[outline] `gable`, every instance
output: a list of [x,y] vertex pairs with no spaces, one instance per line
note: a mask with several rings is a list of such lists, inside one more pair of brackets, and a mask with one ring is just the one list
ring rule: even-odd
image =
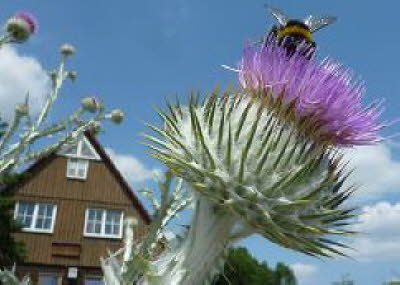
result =
[[106,206],[109,205],[118,205],[133,206],[146,223],[150,222],[149,215],[141,203],[115,166],[95,137],[89,133],[85,133],[84,141],[86,146],[90,146],[90,157],[94,154],[99,158],[90,158],[88,175],[86,180],[82,180],[70,179],[66,177],[66,170],[68,157],[72,157],[82,155],[82,148],[85,146],[73,145],[66,147],[58,154],[53,154],[34,163],[26,172],[29,173],[28,178],[13,188],[17,196],[32,196],[50,199],[61,199],[85,201]]

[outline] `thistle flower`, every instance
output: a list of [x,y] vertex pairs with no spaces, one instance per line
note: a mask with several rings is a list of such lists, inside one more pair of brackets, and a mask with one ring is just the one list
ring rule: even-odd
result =
[[72,55],[76,52],[75,47],[70,44],[66,44],[68,43],[64,44],[60,47],[60,53],[63,55],[67,57],[67,56],[71,56]]
[[239,80],[243,88],[255,90],[259,89],[270,92],[265,92],[266,102],[272,102],[279,97],[284,104],[293,103],[293,120],[300,121],[306,117],[312,117],[318,129],[314,129],[314,134],[310,133],[315,139],[337,146],[348,146],[372,144],[378,142],[380,138],[377,133],[383,126],[376,122],[381,110],[380,104],[372,104],[363,108],[361,100],[365,92],[363,84],[353,79],[351,72],[340,64],[330,59],[326,59],[319,63],[315,58],[307,59],[300,49],[288,56],[286,49],[278,45],[275,40],[269,39],[264,47],[247,46],[244,50],[244,55],[239,67]]
[[37,31],[38,27],[37,21],[33,15],[29,13],[24,12],[17,13],[6,22],[5,28],[12,41],[20,43],[24,42],[29,39],[29,37]]
[[[234,223],[261,235],[278,244],[307,254],[328,256],[332,254],[342,254],[329,244],[334,243],[323,237],[327,234],[344,234],[349,233],[336,222],[351,217],[350,210],[338,208],[351,193],[352,189],[341,190],[345,176],[341,159],[332,149],[321,146],[306,136],[293,125],[282,120],[277,114],[285,114],[290,108],[283,104],[275,104],[272,112],[256,94],[250,96],[224,96],[210,95],[201,105],[194,98],[188,106],[169,105],[169,112],[159,112],[165,126],[162,130],[154,126],[149,126],[159,137],[146,136],[149,141],[155,157],[167,165],[171,170],[190,184],[201,200],[206,200],[214,209],[234,218]],[[234,239],[234,234],[229,232],[230,238]]]

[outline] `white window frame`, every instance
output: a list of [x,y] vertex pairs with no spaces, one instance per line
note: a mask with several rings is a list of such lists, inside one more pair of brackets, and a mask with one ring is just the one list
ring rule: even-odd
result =
[[[92,160],[101,160],[100,156],[99,155],[92,145],[88,140],[86,137],[82,137],[81,139],[77,140],[77,153],[76,155],[72,154],[67,154],[62,151],[61,152],[62,155],[69,158],[74,158]],[[87,156],[86,156],[82,154],[82,150],[83,144],[86,144],[90,149],[94,156],[95,157]],[[68,147],[68,145],[65,146]]]
[[[39,203],[27,201],[21,201],[21,202],[33,204],[34,206],[34,210],[30,227],[22,227],[21,230],[25,232],[44,233],[52,234],[54,231],[55,222],[57,215],[57,205],[52,203]],[[36,222],[38,217],[39,205],[41,205],[42,204],[49,204],[53,206],[52,217],[52,219],[50,229],[38,229],[33,226],[37,223]],[[17,220],[20,201],[19,201],[15,204],[14,215],[14,219]]]
[[[89,160],[87,159],[78,158],[74,157],[69,157],[67,161],[66,172],[66,177],[68,178],[82,180],[86,180],[87,178],[89,166]],[[78,176],[78,171],[74,172],[77,174],[73,175],[70,175],[69,172],[70,166],[72,162],[70,161],[73,159],[74,159],[78,161],[85,162],[84,175],[85,176]],[[78,169],[77,167],[76,171]]]
[[[116,209],[109,209],[91,208],[87,208],[85,211],[85,221],[84,225],[83,234],[86,237],[104,238],[113,239],[121,239],[123,234],[123,229],[124,213],[122,210]],[[108,211],[119,211],[121,212],[120,221],[120,228],[119,233],[118,235],[110,234],[105,234],[106,216],[105,212],[106,213]],[[90,233],[86,232],[88,220],[89,212],[89,210],[101,210],[102,212],[101,227],[101,232],[100,234],[96,233]]]

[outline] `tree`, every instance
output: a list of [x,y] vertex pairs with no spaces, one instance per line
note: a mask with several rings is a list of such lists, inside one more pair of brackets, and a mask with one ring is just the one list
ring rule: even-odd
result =
[[[1,227],[0,236],[0,265],[11,265],[18,262],[22,261],[25,255],[24,243],[17,241],[13,238],[12,233],[16,232],[20,230],[21,226],[18,222],[14,220],[13,213],[14,205],[14,201],[12,198],[12,193],[8,191],[0,191],[0,229]],[[3,175],[1,183],[5,186],[15,183],[21,179],[23,179],[23,175],[19,174],[6,174],[8,175]]]
[[[22,175],[14,174],[3,174],[0,181],[0,230],[0,265],[11,265],[16,262],[20,262],[23,258],[25,254],[24,246],[22,242],[15,241],[11,233],[18,231],[20,228],[20,224],[14,220],[13,214],[14,204],[11,193],[8,191],[3,191],[1,188],[4,188],[18,181],[22,178]],[[4,135],[8,126],[8,124],[0,119],[0,138]]]
[[271,269],[266,262],[259,262],[248,252],[246,248],[239,247],[237,248],[231,248],[228,253],[227,259],[224,268],[224,272],[217,277],[213,284],[214,285],[246,285],[250,284],[255,285],[296,285],[296,279],[293,273],[289,267],[282,263],[278,263],[275,269]]

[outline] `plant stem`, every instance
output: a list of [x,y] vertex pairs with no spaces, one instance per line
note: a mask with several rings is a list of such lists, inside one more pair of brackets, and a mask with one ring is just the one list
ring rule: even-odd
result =
[[[203,285],[222,269],[223,266],[220,263],[223,259],[224,250],[228,247],[230,242],[229,237],[236,220],[232,215],[224,212],[215,210],[215,204],[202,197],[198,197],[191,226],[185,239],[179,247],[175,251],[168,253],[161,257],[155,266],[158,271],[155,278],[146,280],[145,284],[150,284],[159,285],[163,284],[178,285]],[[220,269],[217,265],[221,265]]]

